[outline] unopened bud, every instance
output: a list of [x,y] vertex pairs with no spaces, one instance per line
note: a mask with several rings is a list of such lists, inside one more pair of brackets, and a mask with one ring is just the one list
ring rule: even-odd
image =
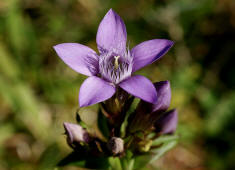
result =
[[167,134],[174,133],[176,129],[177,125],[178,118],[178,114],[177,110],[173,109],[175,110],[171,110],[163,114],[155,123],[155,125],[156,131],[161,133],[162,134]]
[[122,153],[124,150],[124,143],[122,139],[117,137],[112,137],[109,141],[108,143],[108,147],[113,154],[116,155]]
[[139,103],[135,112],[135,116],[133,118],[132,122],[129,127],[129,131],[132,133],[136,132],[137,131],[145,131],[151,128],[156,120],[160,117],[159,116],[167,110],[170,104],[171,98],[171,90],[169,81],[163,81],[155,83],[154,82],[155,90],[156,88],[158,98],[156,102],[154,103],[149,103],[145,101],[141,100]]
[[65,133],[67,136],[67,140],[68,144],[72,147],[74,147],[74,145],[79,144],[82,142],[87,143],[91,140],[90,139],[88,132],[79,125],[71,123],[64,122]]

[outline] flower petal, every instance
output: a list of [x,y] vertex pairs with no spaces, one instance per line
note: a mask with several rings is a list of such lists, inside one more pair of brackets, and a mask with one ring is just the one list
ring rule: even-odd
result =
[[155,88],[151,81],[144,77],[145,76],[135,75],[137,76],[133,76],[123,81],[119,84],[120,87],[126,91],[134,96],[143,100],[150,103],[156,103],[157,99],[157,93]]
[[159,132],[163,134],[165,134],[174,133],[176,129],[178,120],[178,114],[177,110],[173,109],[175,110],[171,110],[163,114],[155,123],[155,127],[158,133]]
[[99,26],[97,33],[96,40],[98,47],[99,52],[101,53],[109,51],[115,49],[122,55],[126,48],[126,41],[127,37],[126,28],[124,23],[120,16],[114,11],[111,8],[104,17]]
[[162,56],[173,46],[173,42],[169,40],[161,39],[155,39],[151,40],[145,41],[135,46],[131,51],[131,55],[132,55],[134,59],[133,64],[133,72],[134,72],[147,65],[152,63],[158,59]]
[[98,60],[96,56],[96,52],[88,47],[77,43],[65,43],[54,46],[54,48],[60,58],[70,67],[77,72],[88,76],[91,76],[96,74],[98,70]]
[[92,77],[88,77],[83,83],[80,88],[79,97],[79,101],[80,107],[82,107],[92,105],[106,100],[113,96],[113,95],[115,92],[115,87],[113,87],[110,83],[103,80],[102,79],[95,76],[90,76]]

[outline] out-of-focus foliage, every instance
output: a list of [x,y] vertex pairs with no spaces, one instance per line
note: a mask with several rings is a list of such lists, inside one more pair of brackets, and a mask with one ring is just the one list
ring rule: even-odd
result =
[[[130,47],[145,40],[156,38],[165,38],[175,41],[175,46],[159,61],[144,69],[139,71],[139,74],[145,75],[153,81],[170,80],[172,89],[172,106],[179,109],[179,120],[178,133],[180,137],[180,141],[176,148],[172,150],[165,156],[148,168],[173,169],[180,170],[189,169],[212,170],[234,169],[235,142],[235,90],[235,71],[234,67],[235,45],[235,1],[230,0],[129,0],[47,0],[0,0],[0,170],[12,169],[17,170],[50,169],[57,161],[70,152],[63,135],[62,121],[74,120],[76,110],[78,106],[77,99],[79,88],[85,77],[76,73],[64,64],[56,55],[52,48],[56,44],[66,42],[78,42],[96,48],[95,38],[98,25],[109,8],[113,8],[125,21],[127,28]],[[71,166],[63,169],[73,169]]]

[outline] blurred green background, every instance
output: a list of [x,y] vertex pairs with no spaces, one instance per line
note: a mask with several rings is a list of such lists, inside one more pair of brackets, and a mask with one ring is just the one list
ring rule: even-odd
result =
[[[53,164],[71,151],[66,144],[62,122],[67,121],[74,122],[76,110],[78,106],[78,94],[80,85],[86,77],[78,74],[65,65],[54,52],[52,46],[63,42],[78,42],[96,49],[95,37],[99,23],[107,11],[112,8],[122,17],[126,24],[130,48],[143,41],[156,38],[163,38],[175,41],[174,47],[159,61],[141,70],[137,74],[145,75],[153,81],[170,80],[172,89],[172,101],[171,108],[176,107],[179,112],[179,124],[177,132],[180,136],[179,144],[172,150],[150,167],[159,167],[163,170],[216,170],[235,169],[235,65],[235,0],[127,0],[0,0],[0,170],[14,169],[12,170],[52,169]],[[63,169],[75,169],[70,166]]]

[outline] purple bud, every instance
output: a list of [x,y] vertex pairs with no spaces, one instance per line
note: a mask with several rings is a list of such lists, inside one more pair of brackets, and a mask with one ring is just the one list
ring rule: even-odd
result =
[[155,123],[155,127],[157,132],[160,132],[162,134],[167,134],[174,133],[176,129],[178,120],[178,113],[176,109],[172,110],[171,110],[163,114]]
[[124,150],[124,141],[120,138],[116,137],[112,137],[109,141],[108,143],[108,147],[113,154],[116,155],[122,153]]
[[131,132],[133,132],[141,130],[145,131],[147,129],[151,128],[153,124],[159,117],[159,116],[167,110],[170,104],[171,98],[171,90],[169,81],[162,81],[154,83],[155,88],[157,92],[157,100],[154,104],[146,102],[142,100],[139,103],[137,107],[135,117],[134,117],[129,129],[130,129]]
[[87,143],[91,140],[90,139],[88,132],[79,125],[77,124],[70,123],[64,122],[65,134],[66,132],[67,137],[67,141],[70,146],[73,147],[74,144],[79,144],[81,142]]
[[158,99],[156,103],[153,106],[153,111],[151,112],[162,111],[166,111],[168,108],[170,104],[171,100],[171,90],[169,81],[162,81],[154,83],[154,85],[156,89],[158,95]]
[[137,109],[137,112],[143,112],[145,114],[155,112],[159,112],[166,111],[168,108],[170,104],[171,98],[171,90],[169,81],[162,81],[154,83],[155,88],[157,92],[157,100],[154,104],[146,102],[142,100],[140,102]]

